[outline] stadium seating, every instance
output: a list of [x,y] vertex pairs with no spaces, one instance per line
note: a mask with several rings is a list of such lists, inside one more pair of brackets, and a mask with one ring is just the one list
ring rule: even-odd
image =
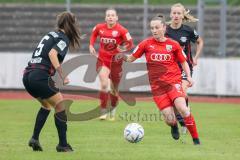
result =
[[[53,28],[55,23],[55,16],[60,12],[65,10],[65,5],[45,4],[40,5],[18,4],[0,4],[0,24],[1,28],[0,33],[0,52],[31,52],[34,48],[41,37],[44,34]],[[87,38],[82,41],[82,47],[80,51],[82,53],[88,52],[88,43],[92,28],[96,24],[104,20],[104,11],[109,6],[103,5],[99,6],[95,5],[73,5],[71,9],[79,18],[83,34],[87,34]],[[210,8],[206,8],[205,17],[204,33],[203,37],[205,41],[204,56],[217,56],[219,51],[219,37],[220,33],[219,29],[220,13],[219,9],[215,7]],[[120,5],[116,7],[118,12],[121,24],[128,28],[134,39],[135,44],[142,40],[143,36],[143,10],[142,6],[132,6]],[[240,24],[239,26],[240,18],[240,10],[236,8],[232,7],[228,9],[227,20],[227,56],[240,56],[238,48],[240,45]],[[157,6],[149,6],[149,19],[157,13],[164,13],[167,17],[169,14],[170,6]],[[193,15],[196,15],[196,7],[190,7]]]

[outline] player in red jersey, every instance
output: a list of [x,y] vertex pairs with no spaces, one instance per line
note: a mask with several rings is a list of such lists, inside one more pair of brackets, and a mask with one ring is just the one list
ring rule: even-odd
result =
[[182,49],[179,44],[175,41],[165,37],[166,26],[164,16],[154,17],[151,21],[150,26],[153,37],[148,38],[144,40],[137,46],[132,54],[128,56],[122,54],[118,54],[117,58],[121,58],[128,62],[132,62],[139,58],[144,54],[145,54],[150,85],[152,90],[153,98],[158,107],[162,113],[164,117],[165,122],[172,128],[172,135],[175,140],[179,139],[179,134],[178,130],[177,123],[174,111],[174,106],[178,111],[184,119],[187,128],[191,134],[194,144],[198,145],[200,142],[194,118],[186,104],[185,95],[182,88],[181,81],[181,71],[178,66],[178,62],[180,62],[182,67],[186,74],[189,86],[193,86],[193,81],[190,74],[190,70]]
[[[100,119],[104,121],[107,117],[107,107],[108,97],[110,97],[111,103],[110,120],[114,120],[115,118],[116,107],[118,103],[118,88],[122,73],[122,60],[116,61],[114,60],[114,56],[120,52],[127,51],[131,49],[133,44],[132,39],[127,29],[122,26],[122,25],[118,23],[118,18],[116,10],[112,8],[106,10],[105,15],[105,23],[100,23],[95,26],[92,31],[92,36],[91,34],[90,41],[89,50],[91,54],[97,57],[97,61],[96,68],[100,81],[101,87],[99,96],[100,100],[101,114]],[[100,40],[99,54],[97,56],[94,46],[96,40],[98,36]],[[108,93],[109,79],[110,77],[110,85],[111,89],[110,94]]]
[[[195,22],[199,20],[195,18],[189,13],[190,11],[185,9],[185,7],[180,3],[176,3],[171,7],[170,18],[171,16],[171,21],[170,25],[167,26],[166,35],[166,36],[171,38],[175,40],[180,44],[183,49],[185,54],[186,54],[187,60],[188,63],[190,68],[191,74],[192,76],[193,71],[193,67],[197,65],[197,62],[202,50],[203,46],[203,40],[193,28],[183,23],[188,22]],[[181,69],[182,72],[182,82],[183,90],[187,96],[188,83],[185,72]],[[182,127],[182,133],[186,133],[186,128],[182,117],[177,113],[176,112],[176,116],[179,122]],[[191,42],[196,44],[196,53],[194,57],[192,55],[191,46]],[[188,104],[188,98],[187,100],[187,106]],[[179,65],[180,67],[181,68],[181,65]]]

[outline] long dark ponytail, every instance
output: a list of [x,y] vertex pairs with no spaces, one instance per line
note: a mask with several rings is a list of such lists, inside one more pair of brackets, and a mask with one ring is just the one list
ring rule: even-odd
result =
[[70,41],[70,50],[75,50],[79,48],[80,46],[81,34],[80,27],[75,15],[73,13],[65,11],[65,12],[60,13],[57,17],[57,30],[64,30],[65,34],[66,34]]

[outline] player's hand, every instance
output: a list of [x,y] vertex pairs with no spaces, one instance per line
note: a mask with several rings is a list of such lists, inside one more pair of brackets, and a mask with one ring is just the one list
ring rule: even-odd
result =
[[69,81],[68,77],[65,77],[63,83],[63,85],[66,85],[70,83],[70,79]]
[[188,87],[192,87],[194,83],[193,79],[191,78],[193,77],[187,77],[187,81],[189,82]]
[[198,62],[197,58],[194,57],[193,60],[193,66],[197,66]]
[[87,38],[87,35],[86,34],[82,34],[80,37],[81,40],[83,40]]
[[127,46],[125,45],[118,45],[117,48],[118,52],[120,52],[120,53],[128,51]]
[[125,52],[129,51],[132,47],[132,45],[130,41],[123,41],[122,43],[117,45],[117,49],[121,54],[121,52]]
[[123,57],[123,53],[119,53],[114,56],[114,60],[117,61],[121,60]]
[[98,57],[95,49],[91,44],[89,47],[89,50],[90,54],[96,57]]

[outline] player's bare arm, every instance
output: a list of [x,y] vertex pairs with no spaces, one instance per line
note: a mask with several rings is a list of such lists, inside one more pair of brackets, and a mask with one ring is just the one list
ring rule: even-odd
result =
[[115,60],[119,60],[122,59],[126,62],[132,62],[136,60],[138,58],[136,58],[132,55],[126,55],[122,53],[120,53],[115,56]]
[[183,69],[187,76],[187,80],[189,83],[189,87],[193,86],[194,83],[192,77],[191,79],[190,69],[188,64],[187,61],[183,61],[185,62],[181,63]]
[[197,44],[196,49],[196,53],[193,59],[193,66],[196,66],[198,64],[197,60],[198,62],[198,58],[199,58],[203,48],[204,43],[202,38],[200,37],[199,37],[196,42]]
[[97,54],[95,48],[91,45],[89,45],[89,50],[90,54],[96,56],[97,58]]
[[53,66],[56,70],[63,81],[63,83],[64,85],[69,83],[69,80],[66,76],[64,79],[64,77],[61,66],[59,62],[58,57],[57,58],[58,53],[55,49],[51,49],[49,53],[49,57],[51,62]]

